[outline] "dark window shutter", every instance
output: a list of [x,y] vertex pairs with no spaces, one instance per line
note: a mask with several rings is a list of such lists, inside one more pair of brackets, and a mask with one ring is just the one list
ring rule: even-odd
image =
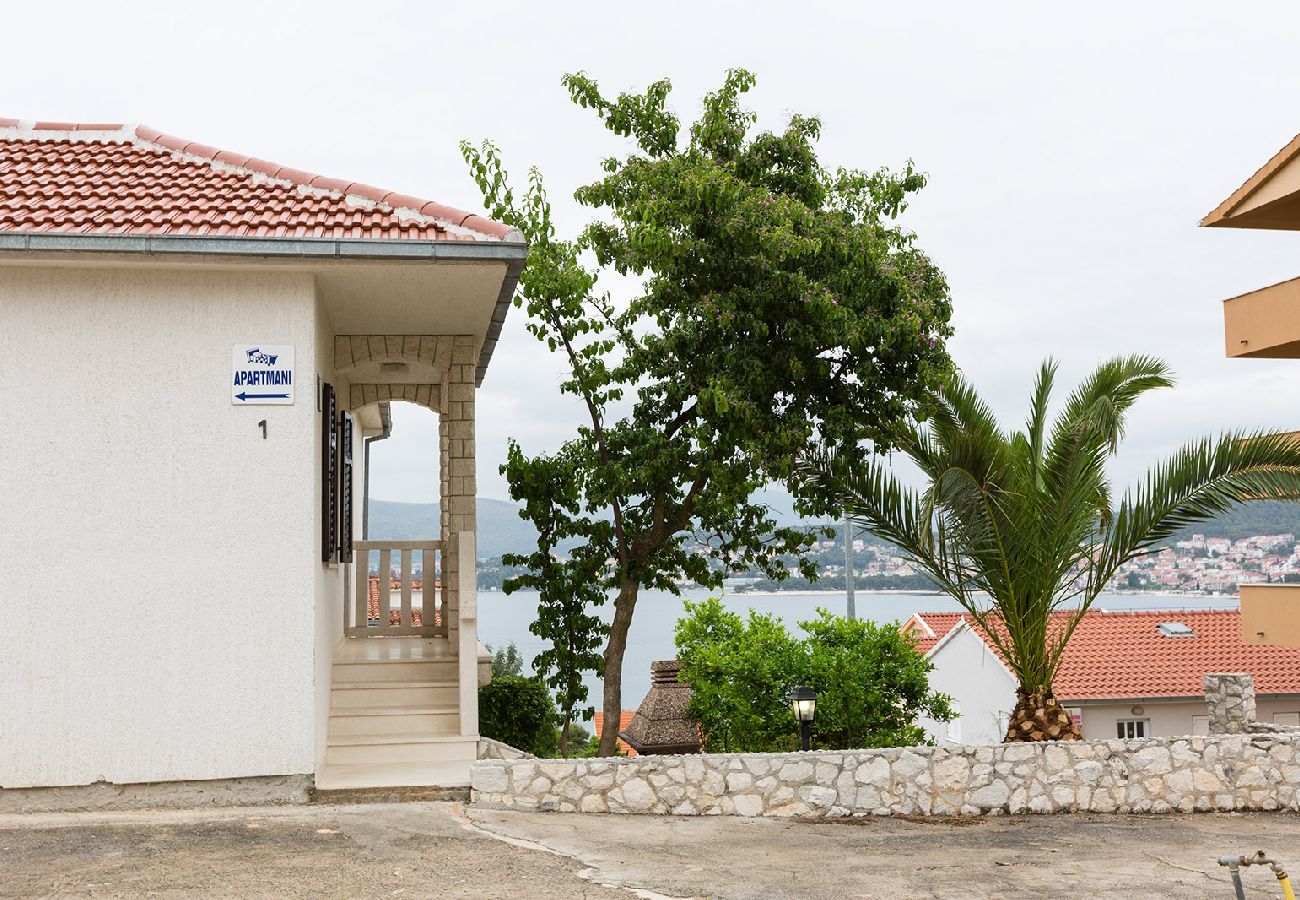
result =
[[340,494],[339,498],[340,520],[339,543],[339,561],[344,563],[351,562],[353,554],[353,418],[345,411],[339,421],[340,439]]
[[335,561],[338,544],[338,436],[336,425],[336,400],[333,386],[325,382],[322,386],[321,410],[322,414],[322,490],[321,494],[322,510],[322,559],[326,564]]

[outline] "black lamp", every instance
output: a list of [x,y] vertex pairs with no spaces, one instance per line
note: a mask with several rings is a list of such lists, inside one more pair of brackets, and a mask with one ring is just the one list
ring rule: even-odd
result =
[[816,691],[806,686],[797,686],[785,696],[790,703],[796,719],[800,724],[801,748],[804,752],[810,750],[810,731],[815,712],[816,701],[818,696]]

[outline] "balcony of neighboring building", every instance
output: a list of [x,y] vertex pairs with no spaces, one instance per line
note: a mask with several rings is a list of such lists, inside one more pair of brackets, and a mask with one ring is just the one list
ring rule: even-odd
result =
[[1225,349],[1227,357],[1266,358],[1300,358],[1300,277],[1231,298],[1224,302]]

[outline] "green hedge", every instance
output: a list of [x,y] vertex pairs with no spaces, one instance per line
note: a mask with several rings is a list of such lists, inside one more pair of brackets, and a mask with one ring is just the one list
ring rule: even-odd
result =
[[539,679],[520,676],[499,676],[479,688],[479,731],[482,736],[494,739],[540,757],[554,756],[557,750],[557,713],[547,688]]

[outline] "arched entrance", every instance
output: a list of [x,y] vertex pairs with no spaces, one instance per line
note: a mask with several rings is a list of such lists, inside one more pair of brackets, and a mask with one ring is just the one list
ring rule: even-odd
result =
[[[321,789],[463,783],[477,750],[480,649],[477,636],[474,439],[475,340],[466,336],[396,335],[337,335],[334,344],[336,377],[347,380],[338,390],[340,414],[350,417],[365,443],[384,438],[393,429],[392,407],[412,403],[437,415],[436,429],[430,429],[430,463],[436,461],[439,515],[427,533],[382,538],[371,531],[352,541],[348,595],[344,602],[344,638],[334,656],[325,765],[316,778]],[[364,442],[358,455],[354,439],[354,458],[359,456],[357,478],[368,480],[373,459]]]

